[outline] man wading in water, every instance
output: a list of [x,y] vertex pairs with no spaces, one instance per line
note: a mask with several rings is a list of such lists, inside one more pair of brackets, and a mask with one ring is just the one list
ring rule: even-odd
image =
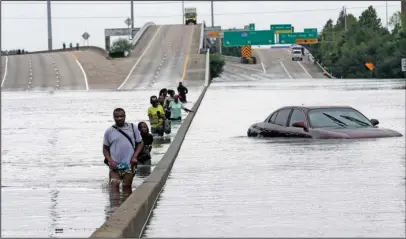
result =
[[179,97],[179,99],[182,103],[186,103],[187,102],[186,98],[186,94],[188,94],[188,89],[181,83],[183,82],[179,82],[179,84],[177,88],[178,93]]
[[113,111],[113,115],[115,123],[112,127],[110,127],[105,131],[103,145],[103,153],[108,165],[110,168],[109,177],[111,190],[118,192],[121,179],[123,183],[123,191],[131,192],[132,183],[135,173],[138,156],[143,148],[143,142],[137,126],[125,122],[126,117],[125,112],[122,108],[118,108]]

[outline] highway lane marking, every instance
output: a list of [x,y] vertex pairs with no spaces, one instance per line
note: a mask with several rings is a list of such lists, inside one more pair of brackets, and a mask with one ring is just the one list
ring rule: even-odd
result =
[[182,76],[181,81],[183,81],[186,75],[187,66],[189,61],[189,57],[191,49],[192,42],[195,26],[194,24],[192,27],[192,29],[188,45],[188,49],[184,64],[184,68]]
[[2,88],[4,84],[6,79],[8,68],[8,56],[6,56],[5,62],[6,60],[5,64],[5,68],[3,77],[1,85]]
[[261,61],[261,65],[263,70],[263,74],[264,72],[266,75],[266,70],[265,65],[262,60],[263,60],[262,53],[261,55],[261,50],[259,49],[254,49],[255,52],[257,52],[258,56]]
[[[86,90],[87,91],[89,91],[88,79],[85,71],[78,59],[76,55],[73,52],[72,54],[76,62],[81,70],[84,77],[85,84]],[[57,75],[57,79],[59,78]],[[57,73],[58,75],[58,72]]]
[[284,65],[282,61],[280,61],[280,63],[284,70],[286,72],[290,79],[293,79],[289,72]]
[[135,68],[141,60],[148,50],[152,44],[152,43],[160,31],[163,26],[162,24],[156,31],[154,35],[146,47],[144,51],[133,66],[129,73],[123,82],[117,89],[118,90],[120,90],[128,80],[133,72]]
[[311,80],[313,78],[305,68],[300,62],[297,62],[305,72],[310,78]]
[[261,64],[263,70],[263,74],[264,72],[266,75],[266,70],[264,65],[262,61]]

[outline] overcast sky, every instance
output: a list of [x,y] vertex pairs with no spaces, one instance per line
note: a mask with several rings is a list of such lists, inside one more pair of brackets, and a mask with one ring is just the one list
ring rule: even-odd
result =
[[[214,2],[214,24],[226,28],[234,27],[241,28],[251,22],[256,23],[256,30],[268,30],[270,24],[292,24],[297,32],[307,28],[315,27],[320,30],[329,18],[336,19],[340,10],[343,6],[347,6],[347,12],[353,14],[358,17],[369,5],[375,6],[384,26],[386,25],[386,1],[368,1],[295,1],[269,1],[221,2]],[[130,16],[130,1],[114,2],[90,2],[84,1],[76,2],[52,1],[52,24],[53,44],[54,48],[61,48],[63,42],[76,44],[78,41],[82,46],[83,42],[81,36],[85,31],[90,34],[89,44],[104,48],[104,28],[125,28],[125,19]],[[27,2],[19,1],[1,1],[1,41],[3,50],[23,48],[29,51],[43,50],[47,49],[47,11],[46,2],[38,1]],[[135,27],[140,27],[145,23],[150,21],[156,24],[182,24],[182,1],[159,1],[139,2],[134,2]],[[198,22],[206,21],[207,25],[211,25],[211,6],[210,1],[191,2],[185,1],[184,7],[197,7],[198,17]],[[389,17],[395,12],[400,10],[400,1],[388,2],[388,13]]]

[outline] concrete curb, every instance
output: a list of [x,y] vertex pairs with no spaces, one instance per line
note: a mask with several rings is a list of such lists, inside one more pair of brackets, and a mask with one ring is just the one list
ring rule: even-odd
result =
[[[90,238],[104,238],[141,237],[155,204],[158,199],[180,150],[185,137],[194,117],[198,110],[208,88],[207,83],[208,74],[210,65],[206,65],[205,85],[199,97],[192,108],[192,112],[186,117],[165,154],[148,177],[143,182],[116,210],[101,227],[91,234]],[[209,50],[206,56],[206,63],[209,58]]]
[[139,31],[138,30],[134,37],[132,41],[132,51],[135,48],[139,41],[142,37],[149,27],[154,25],[156,24],[152,22],[148,22],[144,24]]

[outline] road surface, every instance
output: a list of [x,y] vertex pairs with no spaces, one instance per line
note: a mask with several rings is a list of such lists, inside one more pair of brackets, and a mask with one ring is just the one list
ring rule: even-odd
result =
[[320,69],[312,63],[305,57],[302,61],[292,61],[291,56],[290,50],[286,48],[271,48],[269,49],[256,49],[254,50],[260,59],[260,64],[262,63],[267,73],[271,75],[273,79],[274,78],[302,79],[325,78],[322,74]]
[[[119,89],[128,90],[139,88],[166,88],[171,87],[175,88],[180,80],[181,81],[183,77],[186,85],[204,84],[204,73],[205,63],[204,55],[197,54],[199,46],[201,25],[164,25],[160,26],[156,26],[156,29],[149,29],[149,34],[153,34],[152,38],[144,49],[137,61],[131,74]],[[185,68],[185,76],[183,76]]]
[[61,52],[59,53],[45,53],[41,54],[19,55],[8,56],[7,72],[2,89],[3,90],[19,91],[44,90],[86,90],[85,78],[83,73],[76,61],[75,56],[70,52]]

